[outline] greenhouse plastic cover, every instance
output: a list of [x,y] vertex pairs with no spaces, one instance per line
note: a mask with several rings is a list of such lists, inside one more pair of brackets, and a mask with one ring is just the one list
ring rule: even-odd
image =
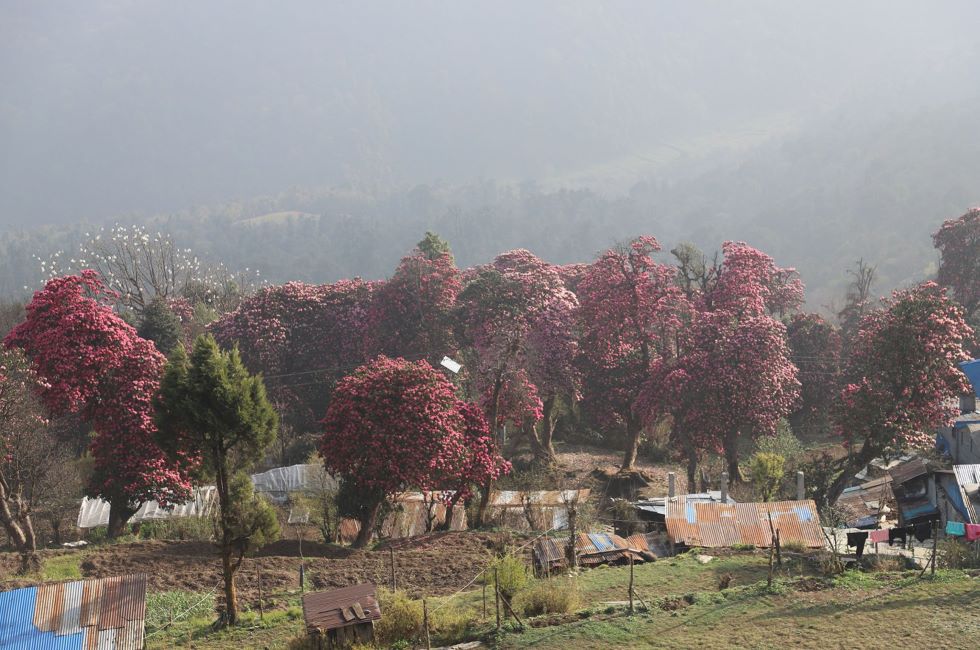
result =
[[[336,489],[337,481],[323,472],[322,466],[313,464],[300,464],[287,467],[277,468],[250,476],[256,492],[264,494],[271,500],[278,503],[285,502],[290,492],[310,491],[320,488]],[[144,502],[137,512],[128,520],[129,524],[180,517],[200,517],[208,515],[216,502],[216,489],[213,485],[194,488],[192,499],[171,509],[165,509],[155,501]],[[85,497],[81,503],[77,523],[78,528],[91,528],[108,524],[110,505],[107,501]]]

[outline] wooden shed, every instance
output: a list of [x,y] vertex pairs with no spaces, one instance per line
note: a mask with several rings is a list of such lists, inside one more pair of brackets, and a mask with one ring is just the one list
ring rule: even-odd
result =
[[302,597],[305,623],[308,634],[314,638],[318,649],[331,650],[337,648],[347,648],[354,644],[369,644],[373,642],[374,634],[374,622],[382,617],[374,583],[365,583],[329,591],[309,593]]

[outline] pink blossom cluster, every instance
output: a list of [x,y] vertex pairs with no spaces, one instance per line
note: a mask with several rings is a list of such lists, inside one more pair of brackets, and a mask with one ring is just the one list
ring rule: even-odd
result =
[[112,311],[113,294],[105,289],[96,271],[86,270],[77,275],[51,279],[26,307],[27,318],[5,338],[5,346],[22,348],[45,383],[39,389],[39,397],[53,414],[77,413],[91,423],[96,433],[90,448],[96,463],[88,490],[92,494],[110,499],[121,495],[134,504],[153,498],[164,504],[186,501],[190,486],[183,468],[169,464],[155,441],[155,426],[152,399],[158,388],[165,360],[152,343],[139,337],[133,328]]

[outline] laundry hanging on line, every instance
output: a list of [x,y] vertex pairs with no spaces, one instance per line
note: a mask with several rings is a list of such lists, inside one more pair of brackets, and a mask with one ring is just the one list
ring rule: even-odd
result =
[[975,541],[980,539],[980,524],[965,524],[965,534],[967,541]]
[[966,534],[965,525],[963,522],[958,522],[948,521],[946,527],[946,534],[952,536],[963,536]]

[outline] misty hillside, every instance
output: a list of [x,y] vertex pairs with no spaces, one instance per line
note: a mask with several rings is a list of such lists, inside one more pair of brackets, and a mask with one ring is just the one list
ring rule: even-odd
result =
[[[5,5],[0,34],[0,229],[93,220],[135,213],[147,215],[283,192],[291,187],[349,186],[371,196],[416,184],[537,181],[544,187],[586,187],[598,192],[623,191],[646,176],[687,177],[833,112],[878,121],[960,101],[974,94],[980,53],[974,28],[980,21],[980,6],[971,2],[826,2],[810,6],[776,0],[676,2],[325,3],[303,0],[288,4],[232,0],[184,4],[106,0],[40,3],[17,0]],[[604,242],[581,243],[589,252]]]
[[[930,236],[941,222],[980,202],[980,130],[972,101],[871,124],[842,115],[831,115],[793,135],[758,146],[737,159],[683,179],[652,178],[634,185],[626,195],[611,197],[587,190],[550,190],[527,184],[419,185],[411,189],[373,194],[347,188],[296,190],[281,195],[144,219],[150,227],[173,233],[179,244],[235,269],[259,268],[267,281],[280,282],[292,279],[321,282],[357,275],[369,278],[385,277],[426,230],[434,230],[450,240],[460,266],[484,263],[500,251],[524,246],[552,262],[588,261],[602,248],[637,233],[654,233],[667,248],[681,241],[692,241],[711,251],[727,239],[742,239],[771,253],[780,264],[798,266],[807,284],[810,308],[825,307],[841,293],[847,267],[860,257],[880,267],[879,293],[933,274],[935,258]],[[91,223],[67,228],[49,228],[26,235],[9,233],[2,238],[3,292],[10,294],[39,281],[38,265],[30,254],[71,247]]]

